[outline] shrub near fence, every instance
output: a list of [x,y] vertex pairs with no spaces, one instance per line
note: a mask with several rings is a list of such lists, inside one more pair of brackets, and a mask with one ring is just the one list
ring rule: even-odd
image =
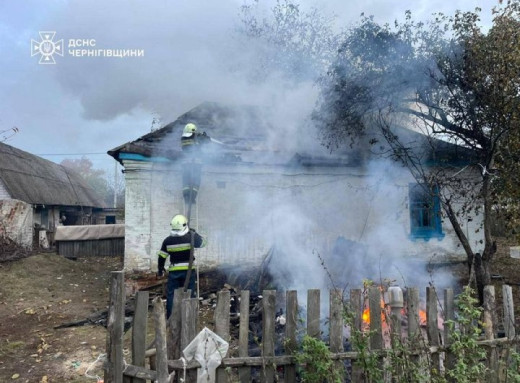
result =
[[[289,383],[298,381],[315,382],[323,381],[338,382],[518,382],[520,377],[518,371],[512,293],[511,287],[503,285],[504,337],[495,339],[496,328],[493,286],[486,286],[486,303],[482,310],[475,308],[470,290],[466,290],[456,300],[451,289],[444,290],[442,311],[438,310],[439,297],[433,287],[426,288],[426,323],[421,323],[419,308],[419,289],[408,287],[406,297],[406,315],[397,301],[392,308],[382,303],[381,287],[373,286],[366,291],[351,289],[348,304],[343,301],[341,291],[331,290],[329,296],[328,342],[321,340],[320,290],[308,290],[305,335],[302,339],[299,329],[298,297],[296,291],[287,291],[285,297],[286,317],[282,355],[275,355],[276,339],[275,326],[276,291],[264,290],[262,302],[262,338],[260,344],[261,356],[250,356],[249,291],[240,292],[240,317],[238,339],[232,339],[238,346],[238,355],[226,355],[217,371],[217,382],[252,382],[252,368],[256,379],[265,382],[283,381]],[[160,383],[170,382],[174,373],[189,382],[196,382],[196,369],[201,366],[195,361],[186,362],[180,359],[181,352],[198,333],[198,302],[180,289],[176,292],[173,313],[166,323],[164,305],[160,297],[153,300],[155,331],[154,347],[147,350],[145,337],[148,311],[148,291],[138,291],[132,333],[132,361],[125,361],[123,357],[124,285],[124,272],[112,272],[107,342],[107,362],[105,366],[105,383],[156,381]],[[230,291],[219,291],[215,313],[215,333],[230,342]],[[344,332],[346,324],[350,330],[349,340],[352,351],[344,351]],[[439,317],[445,322],[442,333],[439,329]],[[369,324],[365,307],[368,300]],[[481,327],[477,321],[481,316],[484,322]]]

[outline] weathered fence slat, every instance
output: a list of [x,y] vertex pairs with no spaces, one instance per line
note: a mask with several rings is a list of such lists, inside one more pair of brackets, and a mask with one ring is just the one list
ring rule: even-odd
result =
[[[342,293],[340,289],[334,289],[329,291],[329,319],[330,317],[329,326],[329,346],[330,352],[335,353],[344,352],[343,343],[343,326],[344,328]],[[343,361],[335,361],[335,368],[340,371],[344,370]]]
[[[510,340],[514,340],[516,335],[515,324],[514,305],[512,291],[512,287],[508,285],[503,285],[502,288],[503,310],[503,325],[506,338]],[[503,351],[502,358],[504,367],[500,369],[499,373],[499,377],[500,381],[507,381],[507,374],[506,367],[510,365],[511,361],[511,353],[517,350],[517,345],[512,345]]]
[[[286,291],[286,322],[285,335],[286,339],[285,350],[286,355],[291,355],[295,352],[297,345],[296,335],[298,319],[298,311],[297,294],[296,290]],[[296,383],[296,370],[294,365],[289,365],[285,368],[284,383]]]
[[379,287],[369,287],[369,306],[370,328],[371,335],[370,336],[370,348],[373,350],[379,350],[383,349],[382,327],[382,323],[381,296],[381,292]]
[[[422,368],[430,368],[430,374],[437,375],[453,368],[456,356],[449,351],[452,343],[448,326],[444,328],[442,346],[438,323],[438,298],[434,287],[426,288],[426,323],[420,323],[419,308],[419,290],[414,288],[407,288],[407,319],[409,352],[385,348],[401,344],[402,290],[392,287],[388,289],[389,302],[383,302],[382,287],[373,286],[368,289],[368,297],[364,298],[360,289],[350,291],[350,306],[353,318],[352,331],[365,331],[369,323],[370,335],[368,340],[370,351],[377,358],[379,371],[371,370],[363,371],[360,366],[352,366],[351,382],[381,380],[394,382],[406,377],[404,368],[397,364],[392,369],[386,369],[397,354],[411,357],[411,363],[426,361],[429,357],[430,364],[420,368],[422,373],[429,374]],[[178,324],[173,313],[166,324],[164,303],[159,297],[153,300],[153,316],[155,327],[154,349],[145,350],[149,293],[137,292],[132,335],[132,364],[127,365],[123,359],[124,289],[122,272],[114,272],[111,278],[111,282],[107,345],[108,360],[105,366],[105,381],[111,383],[127,382],[140,383],[149,380],[165,383],[170,381],[169,369],[175,370],[177,376],[183,377],[186,368],[186,383],[196,381],[196,370],[201,365],[194,359],[185,365],[179,358],[169,359],[171,344],[177,344],[175,351],[178,355],[193,340],[198,330],[198,300],[189,298],[189,292],[177,291],[173,311],[178,317]],[[226,382],[238,372],[238,377],[241,382],[251,381],[251,367],[260,368],[260,381],[264,383],[279,381],[295,383],[297,362],[296,352],[298,347],[296,338],[298,323],[300,319],[296,291],[287,291],[285,297],[286,308],[285,339],[281,345],[277,344],[279,334],[275,322],[277,292],[273,290],[264,290],[262,304],[262,323],[261,356],[249,357],[249,312],[250,298],[249,291],[241,291],[239,340],[231,339],[230,291],[224,290],[219,292],[215,313],[215,332],[227,341],[238,341],[238,356],[225,356],[217,372],[217,383]],[[487,286],[484,290],[484,316],[486,340],[478,340],[477,345],[486,348],[489,373],[481,378],[487,382],[496,383],[505,379],[505,370],[511,361],[510,353],[516,346],[512,292],[509,286],[503,286],[504,316],[504,326],[507,337],[495,339],[495,295],[493,286]],[[329,293],[329,351],[336,368],[345,370],[346,360],[354,361],[366,357],[366,350],[361,354],[355,351],[343,352],[343,310],[342,291],[332,289]],[[307,334],[321,339],[320,302],[320,290],[308,290],[307,301]],[[445,324],[455,318],[454,295],[452,289],[445,289],[442,307]],[[364,300],[368,298],[370,320],[364,316]],[[283,346],[285,355],[275,355],[276,346]],[[284,367],[284,377],[276,375],[275,367]],[[150,361],[150,369],[145,368],[145,357],[155,358],[155,362]],[[385,317],[389,304],[391,311],[390,318]],[[173,332],[177,339],[168,339]]]
[[[188,299],[183,299],[181,305],[182,309],[181,318],[181,351],[185,349],[189,344],[197,335],[198,321],[198,300],[195,298],[186,298]],[[187,371],[185,383],[196,383],[197,371],[193,370]]]
[[120,271],[111,272],[110,293],[109,308],[107,322],[107,365],[104,376],[104,381],[108,383],[123,383],[123,378],[124,363],[123,348],[124,322],[125,297],[124,282],[124,273]]
[[[146,338],[147,330],[148,302],[149,298],[149,291],[139,291],[136,293],[135,310],[132,327],[132,363],[134,366],[145,367]],[[131,380],[132,383],[145,383],[145,379],[141,379],[136,377]]]
[[[496,309],[495,294],[494,286],[488,285],[484,287],[483,304],[484,309],[483,316],[485,339],[488,340],[493,340],[495,337],[494,314]],[[487,351],[488,373],[485,382],[494,383],[498,382],[498,364],[497,351],[496,347],[490,347]]]
[[[240,298],[240,313],[239,336],[239,357],[249,357],[249,311],[250,295],[250,291],[245,290],[241,291]],[[249,383],[251,380],[251,371],[250,367],[240,367],[238,371],[240,383]]]
[[503,293],[503,305],[504,313],[503,317],[505,334],[508,339],[514,339],[515,335],[515,323],[514,308],[512,291],[512,287],[508,285],[503,285],[502,289]]
[[[381,306],[382,297],[380,288],[376,286],[370,287],[368,292],[370,325],[369,324],[370,334],[369,344],[372,351],[382,350],[384,346],[382,334],[382,318],[383,312]],[[378,361],[378,368],[379,372],[384,373],[384,362],[383,357],[380,357]]]
[[455,320],[454,296],[453,289],[449,288],[444,290],[444,344],[446,348],[444,366],[445,366],[445,370],[449,370],[453,368],[455,364],[455,355],[451,352],[449,348],[453,342],[452,337],[450,333],[450,327],[449,322]]
[[[436,347],[440,346],[439,332],[438,327],[438,317],[437,300],[437,296],[435,288],[431,287],[426,287],[426,302],[427,332],[428,340],[431,346]],[[431,363],[430,370],[432,374],[439,374],[440,370],[440,356],[438,352],[432,352],[431,355]]]
[[[362,289],[350,289],[350,308],[351,310],[353,331],[361,331],[363,310],[364,310],[363,303]],[[362,382],[363,373],[362,368],[358,367],[356,363],[352,362],[351,375],[351,382]]]
[[167,350],[166,339],[166,321],[164,304],[159,296],[153,300],[153,309],[155,329],[156,362],[157,380],[158,383],[168,383],[169,379]]
[[314,338],[320,339],[320,289],[312,289],[307,291],[307,335]]
[[171,314],[168,320],[167,333],[168,331],[168,339],[167,343],[168,357],[169,360],[175,359],[179,359],[181,356],[181,346],[180,342],[181,336],[181,315],[182,307],[181,307],[183,299],[188,299],[191,295],[191,290],[184,291],[183,287],[175,290],[173,300],[173,306]]
[[[262,354],[264,358],[274,356],[275,348],[275,313],[276,291],[272,290],[264,290],[263,293],[262,305],[263,313],[262,338]],[[274,382],[274,367],[272,363],[266,363],[263,369],[261,382],[266,383],[270,383]]]
[[[217,335],[218,335],[226,341],[229,342],[230,338],[230,290],[224,290],[217,293],[217,304],[215,314],[215,331]],[[217,383],[224,383],[228,381],[228,375],[225,369],[219,368],[216,373],[216,379]]]

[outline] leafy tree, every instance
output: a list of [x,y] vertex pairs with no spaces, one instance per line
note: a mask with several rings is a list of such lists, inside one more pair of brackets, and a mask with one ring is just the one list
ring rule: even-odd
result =
[[315,80],[332,62],[341,42],[341,34],[334,32],[333,28],[335,17],[324,14],[318,8],[312,8],[308,11],[302,10],[300,5],[290,0],[278,0],[267,16],[262,15],[258,0],[243,4],[240,10],[241,25],[238,32],[250,41],[257,42],[261,52],[255,74],[255,80],[262,81],[274,73],[281,74],[286,78],[296,81]]
[[118,177],[117,185],[114,179],[110,178],[103,169],[95,169],[91,161],[87,157],[83,157],[80,159],[65,159],[59,164],[73,170],[83,178],[87,183],[91,187],[99,193],[107,206],[113,206],[114,198],[114,189],[117,194],[117,207],[124,207],[124,181],[123,177]]
[[[428,192],[435,193],[441,201],[443,216],[450,221],[471,265],[470,281],[475,274],[480,300],[484,285],[490,283],[490,267],[496,248],[491,235],[491,215],[498,202],[513,204],[510,191],[519,191],[520,173],[506,174],[518,168],[519,144],[518,114],[520,110],[520,1],[510,0],[502,7],[494,9],[493,25],[487,32],[479,26],[479,8],[472,12],[458,12],[453,16],[438,15],[428,23],[415,23],[408,11],[405,22],[396,22],[394,26],[377,24],[372,18],[363,16],[359,25],[348,31],[335,63],[321,81],[322,91],[319,108],[313,117],[322,126],[325,144],[333,149],[348,143],[355,145],[361,142],[370,143],[383,154],[388,154],[405,165]],[[477,214],[483,214],[483,244],[472,243],[463,226]],[[484,246],[481,254],[477,252],[476,245]]]

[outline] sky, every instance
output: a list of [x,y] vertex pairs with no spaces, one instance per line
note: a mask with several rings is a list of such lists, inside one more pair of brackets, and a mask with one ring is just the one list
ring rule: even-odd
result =
[[[203,101],[262,104],[292,100],[303,112],[310,112],[318,93],[307,84],[295,91],[282,82],[272,81],[267,84],[250,84],[247,73],[255,64],[255,46],[246,44],[236,34],[242,0],[211,1],[207,0],[118,0],[112,1],[100,0],[78,1],[2,0],[0,7],[0,131],[16,127],[20,130],[5,143],[56,162],[66,158],[79,158],[86,155],[97,168],[113,169],[115,162],[106,151],[148,133],[155,118],[166,124]],[[492,7],[498,4],[498,0],[450,1],[369,0],[362,2],[335,0],[320,3],[308,0],[300,0],[302,10],[314,6],[329,14],[336,14],[335,28],[345,28],[358,20],[361,13],[374,16],[377,22],[389,22],[403,18],[405,10],[411,10],[416,19],[425,19],[435,12],[453,13],[456,9],[472,10],[477,6],[482,8],[483,24],[490,23]],[[32,40],[40,44],[42,31],[55,32],[51,40],[56,48],[63,39],[63,56],[53,55],[56,64],[38,64],[42,55],[36,51],[31,56]],[[92,49],[106,54],[109,49],[144,53],[139,57],[105,57],[71,56],[70,51]],[[89,46],[70,47],[70,40],[87,41]],[[266,11],[274,5],[274,1],[258,0]],[[281,117],[287,120],[293,118],[289,114]]]

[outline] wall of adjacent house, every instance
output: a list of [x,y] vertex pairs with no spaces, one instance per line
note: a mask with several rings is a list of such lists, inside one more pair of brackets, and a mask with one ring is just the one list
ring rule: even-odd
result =
[[5,235],[24,247],[31,247],[33,242],[33,210],[32,205],[15,199],[5,199],[0,201],[0,215],[2,219],[0,226],[0,234]]
[[11,197],[5,186],[5,185],[2,179],[0,179],[0,200],[4,200],[12,198]]
[[[427,240],[413,240],[410,236],[409,183],[414,182],[405,170],[380,168],[330,167],[285,168],[274,166],[227,166],[205,165],[197,205],[193,208],[190,226],[208,238],[207,248],[197,250],[197,262],[204,268],[220,265],[232,265],[261,264],[274,243],[287,254],[323,256],[331,252],[340,237],[366,246],[372,254],[399,256],[417,256],[425,259],[464,254],[448,221],[442,223],[445,237]],[[186,212],[182,196],[181,164],[153,163],[125,160],[126,194],[125,270],[156,269],[157,259],[156,253],[165,237],[169,234],[169,223],[173,215]],[[463,228],[469,233],[472,243],[478,244],[483,234],[477,230],[481,222],[479,217],[475,217]]]

